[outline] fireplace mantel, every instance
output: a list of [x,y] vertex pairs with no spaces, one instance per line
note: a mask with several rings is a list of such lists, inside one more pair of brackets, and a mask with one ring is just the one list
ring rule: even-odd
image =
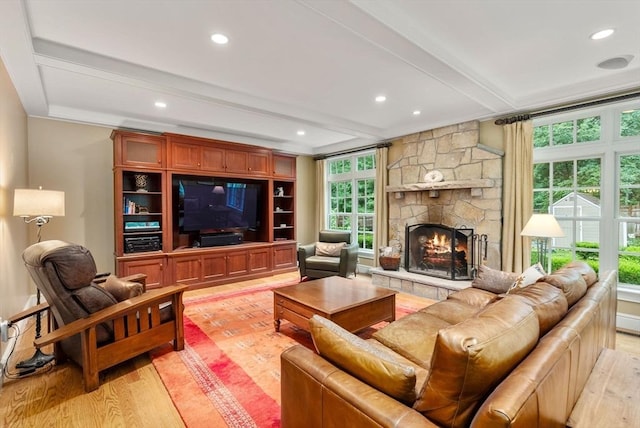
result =
[[395,192],[397,199],[402,198],[404,192],[414,192],[429,191],[429,196],[435,198],[439,196],[439,191],[444,190],[467,189],[471,189],[471,196],[482,196],[481,188],[487,188],[494,187],[495,184],[493,179],[472,179],[470,180],[460,180],[436,182],[414,183],[395,186],[386,186],[386,192]]

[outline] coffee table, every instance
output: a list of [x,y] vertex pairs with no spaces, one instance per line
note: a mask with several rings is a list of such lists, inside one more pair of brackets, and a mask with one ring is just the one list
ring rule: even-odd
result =
[[274,322],[275,330],[279,331],[281,320],[287,320],[309,332],[308,320],[315,314],[325,317],[351,332],[356,332],[382,321],[395,321],[395,299],[396,291],[378,287],[337,276],[333,276],[300,283],[295,285],[274,289]]

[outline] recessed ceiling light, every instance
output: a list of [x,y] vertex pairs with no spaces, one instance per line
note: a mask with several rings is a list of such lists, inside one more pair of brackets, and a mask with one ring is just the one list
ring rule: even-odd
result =
[[166,102],[158,101],[154,103],[157,108],[166,108],[167,106]]
[[614,33],[614,29],[605,29],[594,33],[589,37],[593,40],[598,40],[603,39],[610,36]]
[[385,101],[386,101],[386,96],[382,95],[379,95],[375,97],[375,101],[379,103],[381,103]]
[[303,130],[298,130],[297,133],[297,135],[302,136],[306,135],[305,134],[305,131]]
[[415,110],[411,113],[415,116],[417,116],[421,114],[421,111],[419,110]]
[[219,44],[227,44],[229,40],[228,37],[223,34],[219,33],[218,33],[211,35],[211,39],[214,43]]

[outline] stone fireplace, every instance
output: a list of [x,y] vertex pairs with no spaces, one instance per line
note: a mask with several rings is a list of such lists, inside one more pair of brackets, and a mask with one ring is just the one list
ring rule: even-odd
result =
[[[479,259],[474,260],[474,264],[484,263],[494,268],[500,268],[500,250],[502,215],[502,155],[500,151],[479,143],[479,122],[473,121],[408,135],[394,140],[389,152],[388,170],[389,184],[386,189],[389,195],[389,242],[380,245],[403,245],[401,266],[407,266],[408,249],[406,232],[408,225],[433,224],[454,229],[473,229],[474,235],[483,237],[483,250]],[[403,269],[393,274],[382,272],[393,277],[385,278],[372,274],[374,283],[433,298],[446,298],[447,293],[460,288],[466,281],[432,278]],[[443,181],[428,180],[434,171],[442,175]],[[437,282],[437,290],[430,290],[431,284]],[[473,272],[466,274],[471,279]]]

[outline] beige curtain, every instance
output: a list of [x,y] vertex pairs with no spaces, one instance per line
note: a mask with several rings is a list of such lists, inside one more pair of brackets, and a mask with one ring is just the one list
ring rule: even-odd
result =
[[507,271],[522,272],[530,265],[530,251],[529,238],[521,237],[520,233],[532,214],[533,182],[533,125],[531,119],[506,125],[503,128],[503,139],[505,151],[503,177],[503,219],[502,242],[502,269]]
[[388,184],[388,173],[387,169],[388,157],[388,147],[381,147],[376,149],[376,164],[375,209],[375,223],[373,249],[374,251],[374,267],[379,265],[377,254],[379,247],[388,245],[388,193],[384,190]]
[[325,189],[326,185],[325,168],[326,161],[323,159],[315,161],[316,167],[316,213],[315,236],[317,237],[320,231],[326,228],[325,203],[326,205]]

